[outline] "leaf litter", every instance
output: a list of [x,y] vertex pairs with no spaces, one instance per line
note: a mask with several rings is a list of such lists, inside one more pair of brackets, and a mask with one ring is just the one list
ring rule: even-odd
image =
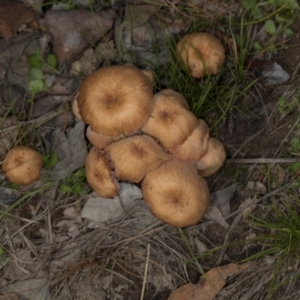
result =
[[[122,183],[121,196],[111,200],[101,199],[94,194],[82,195],[66,195],[61,193],[57,184],[52,188],[30,196],[15,209],[16,218],[5,218],[1,221],[0,242],[6,254],[0,256],[0,291],[8,296],[18,293],[29,299],[140,299],[141,284],[144,278],[144,268],[149,265],[144,299],[167,299],[172,290],[189,282],[197,283],[205,278],[198,262],[210,274],[217,274],[218,281],[211,280],[219,286],[217,299],[263,299],[272,273],[276,267],[273,257],[267,257],[252,263],[247,270],[227,282],[225,287],[220,265],[237,266],[229,263],[241,260],[258,245],[251,242],[246,246],[227,246],[226,250],[210,254],[211,247],[225,245],[240,235],[251,241],[252,228],[243,223],[243,219],[248,218],[249,212],[265,213],[265,200],[276,194],[269,191],[266,182],[256,178],[249,168],[246,181],[252,189],[244,188],[245,195],[241,196],[236,184],[219,176],[222,186],[213,178],[210,183],[214,191],[211,195],[212,203],[202,223],[183,230],[190,245],[182,240],[176,229],[162,223],[150,214],[142,199],[139,187]],[[134,55],[125,59],[130,62],[140,62],[146,59],[151,66],[158,66],[167,62],[170,56],[165,47],[165,39],[186,32],[190,24],[188,19],[170,17],[177,9],[175,4],[168,10],[162,9],[160,0],[154,7],[141,1],[136,12],[134,6],[128,5],[123,13],[117,9],[90,11],[81,9],[73,11],[47,10],[44,18],[36,14],[43,11],[37,7],[42,1],[27,1],[28,8],[17,1],[2,1],[0,5],[0,17],[8,3],[13,7],[8,18],[0,18],[0,33],[4,38],[0,39],[0,79],[6,81],[0,96],[2,118],[12,105],[19,120],[10,126],[1,126],[1,145],[4,151],[20,141],[29,134],[32,143],[48,152],[54,150],[60,158],[58,164],[43,176],[40,181],[19,192],[26,193],[33,189],[42,187],[49,174],[59,181],[84,165],[84,161],[87,151],[83,125],[65,114],[82,79],[100,66],[123,60],[117,55],[122,51],[120,44],[128,50],[133,50]],[[44,65],[41,70],[45,73],[47,90],[34,97],[33,120],[25,119],[29,111],[28,65],[27,58],[38,50]],[[258,143],[254,124],[260,125],[271,115],[274,104],[263,102],[264,111],[260,108],[258,113],[262,121],[256,122],[242,114],[233,114],[233,120],[240,122],[237,133],[247,133],[248,141]],[[240,147],[240,138],[231,136],[225,142],[233,157],[237,154],[252,154],[247,142]],[[1,209],[7,207],[12,199],[21,198],[11,190],[0,187]],[[284,77],[284,84],[288,78],[289,62],[275,65],[276,74],[267,73],[268,78]],[[51,51],[57,56],[60,75],[46,66],[47,56]],[[273,183],[284,183],[287,179],[286,171],[278,165],[279,172],[273,172],[279,176]],[[283,293],[282,300],[296,295],[291,283]],[[287,273],[282,272],[283,278],[297,274],[297,266],[292,266]],[[257,151],[255,155],[270,155],[275,147]],[[158,40],[161,46],[158,53],[153,54],[152,47]],[[146,261],[148,244],[151,249],[149,261]],[[132,23],[132,18],[136,13],[141,19]],[[123,1],[112,1],[112,7],[120,5]],[[200,258],[194,259],[190,247]],[[209,4],[211,10],[219,11],[213,4]],[[16,14],[24,16],[16,21]],[[278,188],[274,185],[273,190],[279,193]],[[220,3],[225,13],[227,8]],[[78,19],[87,21],[78,23]],[[129,30],[133,24],[134,31]]]

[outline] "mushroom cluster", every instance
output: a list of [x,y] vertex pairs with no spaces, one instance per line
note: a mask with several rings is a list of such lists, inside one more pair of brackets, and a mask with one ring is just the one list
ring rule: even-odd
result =
[[212,175],[222,166],[226,156],[223,144],[209,135],[209,129],[205,121],[196,117],[189,109],[188,103],[184,96],[172,89],[165,89],[153,95],[153,82],[149,73],[143,71],[132,65],[125,65],[104,67],[91,74],[83,81],[73,104],[73,111],[76,116],[88,125],[86,135],[88,139],[93,146],[86,159],[86,174],[89,185],[101,196],[105,198],[113,198],[119,194],[119,181],[125,181],[140,184],[144,199],[152,213],[164,222],[177,227],[184,227],[193,225],[200,221],[205,213],[209,203],[209,191],[207,183],[204,177]]

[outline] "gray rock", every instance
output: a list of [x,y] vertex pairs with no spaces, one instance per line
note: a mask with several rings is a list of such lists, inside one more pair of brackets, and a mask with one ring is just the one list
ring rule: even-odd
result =
[[273,64],[266,67],[262,70],[262,75],[261,80],[262,80],[264,84],[269,85],[280,84],[285,82],[289,80],[290,76],[286,71],[284,71],[280,65],[276,63]]

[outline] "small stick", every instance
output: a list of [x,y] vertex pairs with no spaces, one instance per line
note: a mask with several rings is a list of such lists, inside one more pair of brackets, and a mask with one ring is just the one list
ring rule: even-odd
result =
[[227,158],[226,163],[287,163],[300,162],[300,158],[242,158],[240,159],[228,159]]
[[143,300],[144,296],[146,282],[148,270],[149,263],[150,253],[150,244],[149,242],[147,249],[147,255],[145,268],[144,272],[144,276],[142,289],[141,296],[140,300]]

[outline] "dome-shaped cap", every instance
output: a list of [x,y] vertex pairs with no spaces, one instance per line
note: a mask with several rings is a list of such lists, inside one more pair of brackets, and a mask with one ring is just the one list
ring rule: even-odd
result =
[[160,92],[154,95],[154,107],[150,117],[147,123],[142,129],[143,132],[158,139],[162,146],[168,150],[172,149],[184,142],[187,138],[193,131],[198,125],[198,120],[192,112],[185,108],[182,101],[174,100],[174,96],[170,97]]
[[218,140],[218,139],[211,137],[210,137],[208,142],[208,146],[207,151],[204,156],[203,155],[197,163],[197,167],[200,172],[202,176],[207,177],[212,175],[218,171],[223,165],[226,158],[226,154],[225,149],[223,143]]
[[153,106],[153,99],[152,84],[149,78],[145,75],[136,67],[129,65],[120,65],[101,68],[90,75],[82,82],[77,99],[78,103],[79,111],[83,121],[91,126],[92,130],[98,133],[102,133],[109,136],[116,136],[120,134],[128,134],[141,128],[147,121],[151,113]]
[[110,166],[106,160],[106,158],[103,153],[100,149],[94,146],[87,155],[85,167],[87,181],[89,185],[93,188],[93,190],[97,193],[102,197],[107,198],[112,198],[118,195],[119,189],[119,184],[115,178]]
[[185,66],[190,72],[192,77],[198,78],[202,77],[205,73],[213,74],[217,74],[219,71],[225,60],[225,50],[223,46],[219,40],[212,35],[208,33],[204,32],[198,32],[185,35],[177,44],[177,51]]
[[120,140],[111,144],[105,148],[107,159],[114,170],[116,177],[121,180],[124,180],[136,183],[140,182],[148,172],[158,167],[166,161],[172,159],[171,155],[166,153],[163,149],[152,137],[145,135],[137,135]]
[[174,159],[165,163],[158,168],[148,173],[142,183],[142,192],[145,200],[149,207],[151,212],[158,218],[166,223],[178,227],[184,227],[193,225],[200,221],[205,213],[209,203],[209,191],[208,186],[204,178],[198,174],[197,169],[194,165]]
[[207,125],[204,120],[200,119],[199,120],[199,124],[196,128],[191,134],[184,142],[173,149],[171,151],[175,157],[181,160],[192,161],[198,161],[206,152],[208,147],[209,135],[209,129]]
[[5,176],[12,182],[21,185],[27,185],[33,182],[38,179],[43,165],[43,158],[41,154],[37,151],[29,147],[25,146],[16,146],[7,152],[4,158],[2,165],[2,170]]
[[154,95],[157,97],[162,98],[167,98],[174,103],[172,104],[174,105],[178,105],[188,110],[189,110],[189,106],[188,102],[185,97],[181,94],[172,89],[164,89]]

